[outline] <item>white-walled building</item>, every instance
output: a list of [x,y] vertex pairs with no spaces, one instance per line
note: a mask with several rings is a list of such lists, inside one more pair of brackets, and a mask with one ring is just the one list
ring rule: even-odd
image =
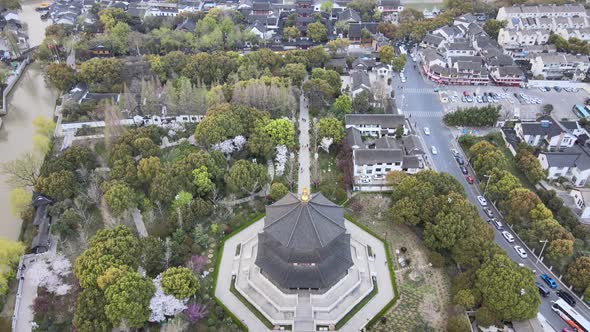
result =
[[574,146],[578,137],[560,123],[551,118],[535,122],[522,122],[516,123],[514,129],[517,135],[525,143],[532,146],[539,147],[544,146],[550,151],[563,151]]
[[531,61],[531,71],[535,77],[541,75],[546,79],[558,79],[565,78],[573,80],[580,80],[585,78],[587,72],[590,67],[590,61],[588,56],[565,54],[567,53],[560,53],[556,54],[537,54]]
[[577,187],[583,187],[587,182],[590,175],[590,152],[585,148],[579,145],[575,145],[561,152],[541,152],[538,157],[538,158],[543,169],[547,171],[547,178],[550,180],[555,180],[561,177],[565,178],[572,182]]
[[394,114],[349,114],[345,116],[345,125],[346,129],[350,128],[354,128],[358,130],[362,136],[370,136],[379,138],[385,136],[394,136],[396,129],[402,127],[404,131],[404,135],[407,135],[409,131],[404,115]]
[[569,196],[571,196],[576,207],[578,209],[580,218],[585,219],[590,218],[590,190],[586,190],[582,189],[578,190],[574,189],[570,191]]

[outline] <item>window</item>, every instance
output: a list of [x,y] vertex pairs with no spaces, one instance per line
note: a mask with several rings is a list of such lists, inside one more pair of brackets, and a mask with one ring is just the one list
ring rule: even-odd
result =
[[376,172],[378,173],[381,172],[381,168],[376,168],[375,171]]

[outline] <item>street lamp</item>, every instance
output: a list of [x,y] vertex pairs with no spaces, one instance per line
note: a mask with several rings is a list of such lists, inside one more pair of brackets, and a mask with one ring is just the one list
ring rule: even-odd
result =
[[538,263],[543,253],[545,247],[548,241],[549,240],[540,240],[539,243],[543,243],[543,246],[541,251],[537,258],[536,264],[537,263]]
[[483,177],[487,178],[486,185],[484,189],[484,191],[483,196],[485,197],[489,183],[490,179],[491,179],[492,175],[490,175],[484,174]]

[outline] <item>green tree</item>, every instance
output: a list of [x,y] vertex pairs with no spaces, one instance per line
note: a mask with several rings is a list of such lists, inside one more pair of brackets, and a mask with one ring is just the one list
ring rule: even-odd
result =
[[283,31],[283,37],[288,40],[294,40],[300,36],[300,31],[295,27],[286,27]]
[[478,107],[469,107],[464,109],[460,108],[451,113],[447,113],[443,118],[443,121],[450,126],[474,126],[478,127],[489,126],[494,126],[500,114],[500,107],[489,105],[490,106]]
[[[345,53],[350,44],[350,40],[343,38],[338,38],[336,39],[331,41],[326,44],[326,46],[329,50],[332,55],[336,55],[338,53]],[[347,28],[348,26],[349,25],[345,23]]]
[[78,212],[71,208],[68,208],[60,215],[56,222],[55,221],[52,223],[51,230],[52,234],[57,234],[63,239],[72,238],[78,235],[77,230],[80,225],[83,221],[81,217]]
[[117,54],[126,54],[128,51],[128,45],[129,27],[127,23],[119,21],[115,25],[111,30],[109,36],[112,42],[113,52]]
[[590,257],[584,256],[579,257],[569,265],[564,276],[567,283],[573,287],[576,291],[580,292],[586,290],[590,285]]
[[352,113],[353,109],[352,101],[348,95],[346,94],[341,94],[335,101],[332,106],[332,112],[338,119],[343,120],[346,114],[348,114]]
[[369,93],[366,91],[362,91],[355,96],[352,102],[352,106],[355,113],[360,114],[365,114],[369,112],[370,108],[369,97]]
[[195,133],[195,138],[201,145],[208,146],[215,144],[242,134],[244,129],[241,119],[236,113],[232,111],[229,104],[220,104],[210,109],[207,114],[197,126]]
[[31,205],[32,196],[31,192],[21,187],[18,187],[11,190],[9,194],[9,204],[12,215],[16,217],[21,217],[22,213],[28,210]]
[[318,129],[320,138],[327,137],[333,139],[333,144],[340,144],[345,136],[345,131],[343,123],[339,120],[335,118],[330,117],[326,118],[321,118],[318,123]]
[[288,188],[283,184],[279,182],[274,182],[271,186],[270,196],[275,202],[285,196],[288,192]]
[[490,309],[488,307],[482,306],[476,311],[475,318],[477,322],[480,326],[487,327],[488,327],[495,324],[499,321],[499,319],[495,313]]
[[545,255],[550,261],[555,262],[559,262],[564,258],[572,256],[574,252],[574,240],[558,239],[555,240],[551,241],[547,247]]
[[521,225],[526,223],[529,219],[530,212],[542,203],[537,195],[533,192],[524,188],[518,188],[511,191],[507,199],[500,204],[502,211],[505,211],[505,217],[507,222],[514,225]]
[[211,192],[214,188],[214,184],[209,177],[211,177],[206,166],[202,166],[192,171],[192,173],[194,178],[193,182],[195,185],[197,190],[197,194],[201,196],[205,196]]
[[175,197],[172,206],[173,208],[178,209],[182,208],[182,207],[190,205],[193,200],[193,196],[191,193],[184,191],[180,191]]
[[135,194],[133,190],[123,182],[117,182],[107,187],[109,188],[104,192],[104,198],[107,204],[111,210],[115,215],[120,215],[127,210],[135,206]]
[[51,63],[47,65],[46,72],[46,76],[50,84],[59,90],[63,92],[68,91],[75,83],[77,78],[75,70],[70,67],[64,63]]
[[308,68],[311,69],[311,68],[324,67],[325,63],[330,60],[330,56],[325,50],[323,46],[315,46],[305,51],[305,56]]
[[392,59],[391,63],[394,70],[399,72],[400,71],[405,67],[406,63],[406,59],[404,55],[399,55],[401,56],[397,56]]
[[163,172],[163,168],[161,164],[160,158],[156,157],[149,157],[145,158],[142,158],[139,162],[137,169],[137,176],[140,181],[147,184],[151,183],[157,176]]
[[199,282],[190,269],[183,267],[171,267],[162,273],[161,285],[165,293],[169,295],[172,295],[179,299],[185,299],[194,295],[199,288]]
[[536,317],[537,313],[537,309],[540,304],[540,300],[538,292],[535,285],[534,274],[528,269],[519,267],[505,255],[495,255],[492,259],[482,265],[480,269],[476,272],[476,279],[475,283],[477,290],[481,293],[483,306],[488,308],[495,313],[500,320],[522,320]]
[[487,19],[483,27],[484,31],[492,38],[496,40],[498,39],[499,30],[507,26],[507,21],[500,21],[493,19]]
[[325,108],[329,104],[332,99],[333,95],[333,87],[326,81],[322,79],[311,79],[306,81],[303,85],[303,90],[306,96],[309,100],[309,104],[312,111],[319,111]]
[[428,246],[433,249],[449,249],[454,246],[458,238],[460,238],[466,229],[466,221],[457,213],[452,212],[447,214],[439,213],[435,218],[435,222],[426,224],[424,232],[424,238],[427,245]]
[[299,63],[290,63],[285,65],[282,70],[281,73],[282,76],[291,79],[291,83],[295,86],[300,87],[307,74],[306,65]]
[[507,199],[511,191],[517,188],[522,187],[518,178],[517,178],[508,171],[493,168],[490,173],[489,183],[488,181],[484,182],[489,184],[485,189],[489,196],[493,201],[503,201]]
[[266,168],[262,165],[256,164],[246,160],[238,160],[229,170],[229,171],[225,177],[225,181],[229,190],[235,193],[248,194],[252,194],[264,186],[268,181],[268,176]]
[[137,272],[129,272],[122,277],[116,279],[113,284],[108,286],[104,292],[106,301],[105,310],[106,316],[113,325],[117,326],[124,322],[127,327],[142,327],[149,318],[150,315],[149,302],[155,291],[155,288],[151,281],[143,278]]
[[332,1],[328,0],[327,0],[320,6],[320,10],[325,13],[331,14],[333,8],[333,4]]
[[391,64],[395,55],[395,52],[392,46],[386,45],[385,46],[381,46],[378,51],[378,55],[380,62],[387,64]]
[[141,266],[146,270],[146,274],[151,277],[155,277],[163,271],[164,266],[166,249],[164,243],[161,239],[152,236],[148,236],[140,239],[140,244],[142,249],[141,254]]
[[327,29],[325,25],[320,22],[315,22],[307,25],[307,34],[313,41],[317,43],[325,41],[327,37]]
[[93,58],[84,62],[80,66],[79,76],[82,81],[88,84],[90,90],[94,92],[107,92],[120,91],[122,88],[122,75],[123,65],[121,60],[116,58]]
[[82,332],[106,332],[112,330],[112,326],[105,313],[105,307],[106,303],[103,292],[97,288],[93,287],[81,290],[75,303],[73,324],[77,331]]
[[399,19],[400,23],[414,23],[418,21],[424,20],[424,16],[422,12],[412,8],[404,8],[404,9],[400,14],[400,15]]
[[103,27],[106,32],[110,32],[112,28],[116,26],[117,23],[126,19],[126,15],[123,9],[117,8],[106,8],[101,10],[99,14],[99,20]]
[[74,174],[71,171],[64,170],[52,173],[45,177],[40,177],[35,185],[35,191],[57,200],[62,200],[70,198],[74,195],[77,185]]
[[515,157],[517,166],[521,169],[529,181],[533,184],[537,184],[538,182],[546,177],[545,172],[542,168],[539,160],[528,150],[519,148]]
[[99,230],[89,242],[88,247],[76,260],[74,266],[74,273],[83,288],[97,287],[97,281],[98,277],[105,273],[108,268],[128,265],[133,270],[137,268],[139,262],[140,252],[140,247],[137,237],[132,233],[130,229],[124,226],[118,226],[112,229],[107,229]]
[[332,87],[333,95],[336,96],[340,94],[341,86],[341,80],[340,76],[336,71],[332,70],[327,70],[320,68],[315,68],[312,70],[311,79],[319,79],[324,80]]
[[294,146],[294,141],[295,133],[293,123],[287,119],[273,119],[265,126],[264,130],[269,137],[274,147],[275,146],[280,145],[284,145],[290,147]]
[[412,225],[418,225],[421,220],[419,214],[420,210],[418,204],[413,200],[408,197],[405,197],[395,202],[390,210],[390,215],[392,215],[393,221],[394,223]]
[[474,295],[472,290],[468,289],[462,289],[457,292],[453,298],[453,303],[460,305],[465,309],[469,309],[474,307],[476,303],[476,299]]
[[470,332],[471,330],[470,323],[466,316],[464,315],[455,315],[450,317],[449,316],[447,323],[447,332]]
[[5,296],[8,291],[8,282],[14,279],[14,275],[12,271],[16,269],[20,258],[25,252],[25,246],[20,242],[12,241],[4,239],[0,239],[0,267],[2,267],[0,274],[0,295]]

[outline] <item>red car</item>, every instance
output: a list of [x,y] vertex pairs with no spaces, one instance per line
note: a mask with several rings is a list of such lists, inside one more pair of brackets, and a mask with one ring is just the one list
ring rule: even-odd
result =
[[469,184],[473,184],[474,182],[474,178],[471,176],[466,176],[466,179]]
[[465,96],[470,96],[470,93],[466,91],[464,91],[463,94]]

